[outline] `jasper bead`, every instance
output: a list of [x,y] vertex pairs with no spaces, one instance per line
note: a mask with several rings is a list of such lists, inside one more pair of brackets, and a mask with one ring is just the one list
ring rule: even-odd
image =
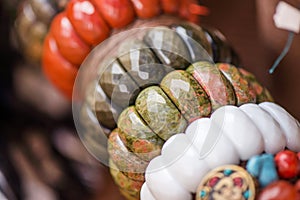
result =
[[190,23],[186,23],[175,26],[177,25],[173,25],[173,29],[177,32],[185,43],[189,51],[191,58],[192,63],[199,61],[213,61],[212,56],[213,56],[212,52],[212,48],[206,37],[205,33],[202,29],[202,28]]
[[163,139],[166,140],[176,133],[180,133],[184,131],[184,130],[187,125],[186,121],[182,115],[171,101],[162,90],[162,89],[157,86],[152,86],[143,90],[137,97],[135,105],[136,109],[141,116],[153,131]]
[[123,67],[125,68],[128,73],[137,84],[140,88],[144,88],[148,86],[155,85],[159,84],[161,80],[165,75],[168,70],[164,65],[160,64],[156,57],[149,47],[142,41],[138,40],[132,40],[123,42],[119,48],[119,52],[120,56],[118,58]]
[[139,92],[139,88],[126,71],[125,71],[117,60],[113,60],[108,66],[103,66],[102,68],[104,69],[103,73],[102,73],[99,81],[100,85],[107,96],[110,98],[111,102],[123,108],[125,108],[134,103],[136,97]]
[[237,68],[232,65],[224,63],[219,63],[221,64],[217,64],[217,66],[222,72],[227,79],[231,84],[232,85],[235,92],[236,97],[237,101],[237,105],[239,106],[246,103],[255,103],[256,101],[256,97],[250,92],[251,90],[249,89],[250,85],[246,79],[242,76]]
[[272,102],[274,101],[271,95],[268,90],[259,83],[253,74],[249,72],[244,69],[240,68],[237,69],[240,71],[240,72],[246,79],[250,84],[249,92],[254,92],[256,97],[256,103],[261,103],[267,101]]
[[166,27],[160,26],[162,27],[156,27],[147,32],[144,38],[145,43],[152,49],[163,64],[167,65],[176,69],[185,69],[191,62],[189,52],[186,46],[183,41],[178,34],[174,31]]
[[191,75],[186,72],[182,70],[175,70],[177,71],[170,72],[162,81],[160,85],[161,87],[168,96],[180,111],[188,122],[192,122],[194,120],[198,118],[208,116],[211,111],[211,105],[209,99],[207,95],[203,89]]
[[86,0],[71,0],[66,9],[67,16],[74,27],[76,31],[76,32],[87,44],[92,45],[97,45],[109,36],[110,30],[108,26],[97,11],[95,7],[90,1]]
[[212,105],[212,109],[215,110],[220,107],[226,105],[235,105],[236,101],[234,92],[232,87],[229,82],[219,70],[216,66],[208,62],[198,62],[193,64],[189,67],[188,67],[186,71],[192,75],[195,79],[203,88],[209,97]]
[[282,178],[292,178],[297,177],[300,164],[300,162],[297,156],[297,154],[289,150],[285,150],[276,154],[275,158],[275,162],[277,166],[279,176]]
[[141,187],[142,187],[143,183],[142,181],[138,181],[130,179],[126,176],[120,171],[118,169],[115,163],[110,159],[109,161],[110,171],[111,174],[115,182],[119,187],[120,191],[124,196],[129,198],[130,199],[139,199]]
[[119,170],[125,174],[128,178],[139,181],[144,181],[144,173],[149,162],[147,162],[141,159],[127,149],[120,137],[120,132],[121,130],[117,128],[112,131],[109,137],[108,144],[108,150],[110,157],[111,160],[115,163]]
[[286,181],[281,180],[273,183],[264,188],[260,194],[257,199],[260,200],[298,200],[296,199],[297,195],[297,192],[294,186],[288,182]]
[[128,147],[131,151],[144,160],[149,161],[155,157],[160,154],[161,148],[164,142],[161,138],[160,138],[146,125],[137,112],[134,106],[130,106],[123,111],[120,116],[118,120],[118,126],[121,131],[120,136],[126,147]]

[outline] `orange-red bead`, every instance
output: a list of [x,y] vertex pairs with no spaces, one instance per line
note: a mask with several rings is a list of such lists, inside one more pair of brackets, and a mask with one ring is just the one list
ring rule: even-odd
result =
[[52,22],[50,30],[57,43],[58,48],[62,56],[66,58],[67,60],[76,65],[81,65],[81,64],[86,57],[90,51],[90,47],[77,35],[72,25],[67,17],[65,12],[62,12],[56,16]]
[[133,4],[135,11],[138,17],[144,19],[151,18],[157,16],[160,12],[160,1],[158,0],[131,0]]
[[110,29],[98,12],[93,4],[88,0],[73,0],[69,2],[69,3],[66,10],[67,16],[74,28],[77,33],[84,41],[90,45],[97,45],[108,37],[110,33]]
[[295,187],[293,185],[286,181],[284,181],[280,180],[282,181],[277,181],[272,183],[266,187],[265,187],[261,193],[258,198],[258,200],[298,200],[297,197],[297,191]]
[[62,91],[64,95],[70,99],[71,99],[72,95],[73,86],[76,76],[78,70],[77,67],[72,64],[65,59],[59,52],[55,39],[49,34],[48,34],[45,40],[43,48],[44,53],[43,56],[42,61],[44,73],[49,80],[61,91]]
[[135,14],[133,6],[130,0],[93,0],[96,6],[101,14],[105,20],[111,27],[116,28],[120,28],[124,27],[133,21],[135,17]]
[[299,171],[299,160],[296,153],[289,150],[285,150],[276,154],[275,158],[274,159],[277,167],[278,173],[278,175],[282,178],[293,178],[297,176]]
[[164,12],[168,14],[173,14],[177,12],[179,8],[180,0],[161,0],[161,4]]

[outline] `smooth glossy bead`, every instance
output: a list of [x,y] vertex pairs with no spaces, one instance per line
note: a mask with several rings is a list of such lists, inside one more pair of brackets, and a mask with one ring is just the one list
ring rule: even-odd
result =
[[93,1],[101,14],[107,23],[113,28],[120,28],[124,27],[130,23],[134,20],[134,16],[135,14],[133,6],[130,0],[93,0]]
[[64,95],[70,99],[72,98],[73,85],[78,71],[77,67],[72,64],[65,59],[59,52],[56,42],[52,35],[48,35],[45,40],[43,50],[44,51],[44,55],[42,59],[43,68],[44,72],[49,79],[54,83],[54,85],[62,91]]
[[162,63],[175,69],[185,69],[191,62],[189,52],[185,44],[179,35],[174,31],[168,28],[169,27],[159,26],[161,27],[156,27],[147,32],[144,38],[145,43],[153,50]]
[[211,63],[207,62],[198,62],[193,64],[186,70],[186,71],[192,75],[203,88],[205,90],[209,97],[212,105],[213,110],[215,110],[220,107],[222,106],[229,105],[235,105],[236,101],[234,92],[232,87],[228,81],[215,65]]
[[177,12],[179,8],[180,0],[161,0],[161,2],[162,8],[164,12],[170,14],[175,13]]
[[166,140],[170,138],[173,134],[181,133],[185,130],[187,123],[182,115],[171,101],[162,90],[162,89],[157,86],[152,86],[143,90],[139,95],[136,100],[135,104],[135,108],[151,129],[163,139]]
[[278,173],[281,178],[293,178],[297,176],[299,171],[300,162],[298,158],[296,153],[289,150],[285,150],[276,154],[275,158],[276,166],[277,164]]
[[95,7],[90,1],[86,0],[73,0],[68,3],[68,5],[66,9],[67,16],[74,27],[77,33],[84,41],[90,45],[97,45],[109,36],[110,30],[108,26],[102,18],[97,11]]
[[50,31],[53,35],[57,43],[58,48],[61,54],[62,55],[70,62],[74,64],[80,66],[83,61],[89,53],[91,49],[90,48],[77,34],[74,29],[71,23],[67,17],[65,12],[63,12],[57,15],[56,15],[52,22],[51,26]]
[[202,117],[209,116],[211,112],[211,106],[209,98],[204,90],[192,76],[186,72],[182,70],[177,70],[172,72],[171,72],[164,77],[160,85],[163,90],[173,102],[183,115],[189,123],[193,121],[198,118]]
[[258,200],[296,200],[297,192],[293,185],[286,181],[280,180],[269,185],[265,188],[262,191],[258,197]]
[[138,17],[144,19],[151,18],[157,16],[160,12],[160,1],[158,0],[131,0],[131,3],[132,1],[136,13]]

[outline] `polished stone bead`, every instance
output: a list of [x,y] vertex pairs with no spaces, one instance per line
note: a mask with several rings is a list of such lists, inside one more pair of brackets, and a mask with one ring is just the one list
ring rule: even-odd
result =
[[187,23],[183,24],[183,23],[179,25],[173,25],[173,29],[177,32],[185,43],[189,51],[191,58],[192,63],[199,61],[213,61],[213,57],[212,48],[202,28],[193,24]]
[[144,88],[148,86],[156,84],[156,85],[160,83],[161,79],[163,78],[166,73],[165,66],[159,62],[154,54],[151,50],[143,41],[137,40],[132,40],[123,42],[119,49],[120,55],[118,58],[122,65],[130,75],[140,88]]
[[139,157],[144,160],[149,161],[153,158],[159,155],[164,141],[160,138],[148,127],[140,116],[137,112],[134,106],[130,106],[123,111],[120,116],[118,122],[118,127],[121,131],[120,136],[126,147],[128,148]]
[[148,31],[144,37],[144,40],[147,45],[152,49],[163,64],[167,65],[176,69],[185,69],[191,62],[189,52],[185,44],[179,35],[174,31],[166,27],[156,27]]
[[94,82],[88,87],[86,95],[88,105],[91,110],[96,116],[98,120],[101,125],[111,129],[115,128],[118,117],[122,110],[121,108],[111,103],[110,101],[102,89],[97,83],[98,82]]
[[217,64],[217,66],[222,72],[227,79],[231,84],[232,85],[235,92],[236,99],[237,101],[237,105],[239,106],[246,103],[255,103],[256,101],[256,96],[251,92],[250,87],[251,87],[250,84],[244,76],[242,76],[242,75],[236,67],[232,65],[224,63],[221,63]]
[[113,60],[108,66],[103,66],[104,70],[101,76],[99,81],[100,85],[107,96],[110,98],[111,102],[123,108],[125,108],[134,103],[136,97],[139,92],[139,88],[129,75],[129,74],[125,72],[125,71],[117,60]]
[[205,91],[208,95],[210,99],[212,106],[213,110],[215,110],[220,107],[226,105],[235,105],[236,101],[234,92],[232,87],[228,80],[227,80],[219,69],[214,65],[208,62],[199,62],[192,64],[186,71],[191,74],[204,89]]
[[180,111],[189,123],[198,118],[202,117],[209,116],[211,112],[211,106],[209,98],[204,90],[194,78],[189,74],[185,71],[181,70],[175,70],[177,71],[170,72],[162,81],[160,86]]
[[112,131],[109,137],[108,144],[108,150],[110,157],[111,160],[115,163],[119,170],[125,174],[128,178],[139,181],[144,181],[144,173],[149,162],[143,160],[127,149],[122,140],[120,137],[120,134],[121,130],[117,128]]
[[246,79],[250,84],[250,91],[253,91],[256,96],[257,103],[265,102],[266,101],[270,102],[274,102],[274,100],[273,98],[267,89],[268,88],[263,87],[257,80],[255,76],[251,73],[242,68],[238,68],[238,69],[240,72]]
[[178,133],[182,133],[185,129],[187,125],[186,121],[176,107],[166,95],[160,87],[156,86],[152,86],[143,90],[139,95],[136,100],[135,106],[137,111],[153,131],[161,137],[162,139],[166,140],[173,135]]
[[281,178],[293,178],[297,176],[299,172],[300,166],[300,161],[299,161],[296,153],[289,150],[285,150],[276,154],[275,158],[275,162],[277,167],[278,173]]
[[139,181],[133,180],[129,178],[120,171],[119,170],[116,165],[110,158],[109,164],[110,168],[110,172],[115,182],[118,186],[120,190],[120,191],[126,198],[130,200],[133,199],[139,199],[140,193],[141,188],[143,184],[143,181]]
[[290,183],[286,181],[282,180],[274,182],[265,188],[264,188],[260,194],[257,199],[260,200],[296,200],[297,195],[297,191],[294,186]]

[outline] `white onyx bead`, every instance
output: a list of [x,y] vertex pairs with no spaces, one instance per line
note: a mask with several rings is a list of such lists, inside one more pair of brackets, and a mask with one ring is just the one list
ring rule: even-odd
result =
[[247,160],[253,156],[261,153],[264,148],[262,135],[259,130],[247,115],[241,110],[234,106],[225,106],[218,109],[212,114],[211,118],[214,122],[214,126],[218,126],[222,129],[222,133],[233,143],[239,155],[241,160]]
[[173,177],[168,171],[168,166],[162,161],[162,157],[158,156],[152,160],[151,161],[148,166],[145,173],[146,183],[153,196],[156,200],[164,200],[168,199],[177,200],[190,199],[192,198],[190,192],[185,189],[176,181],[176,177]]
[[162,152],[162,156],[161,156],[164,161],[164,163],[169,164],[167,169],[170,174],[174,177],[179,184],[190,192],[195,192],[200,182],[204,176],[210,169],[204,160],[200,158],[199,154],[196,151],[194,147],[188,137],[184,134],[177,134],[169,139],[163,147]]
[[140,193],[140,196],[141,200],[156,200],[153,196],[148,187],[146,183],[145,182],[142,186]]
[[280,125],[285,135],[287,143],[287,147],[291,150],[296,152],[300,151],[300,131],[299,122],[293,117],[284,109],[278,105],[274,103],[269,102],[266,102],[259,104],[259,106],[269,113]]
[[278,122],[269,114],[256,104],[252,104],[248,103],[250,104],[245,104],[239,107],[254,123],[255,124],[262,134],[264,141],[265,152],[268,153],[273,154],[277,153],[285,148],[286,144],[286,139],[282,129],[281,128]]

